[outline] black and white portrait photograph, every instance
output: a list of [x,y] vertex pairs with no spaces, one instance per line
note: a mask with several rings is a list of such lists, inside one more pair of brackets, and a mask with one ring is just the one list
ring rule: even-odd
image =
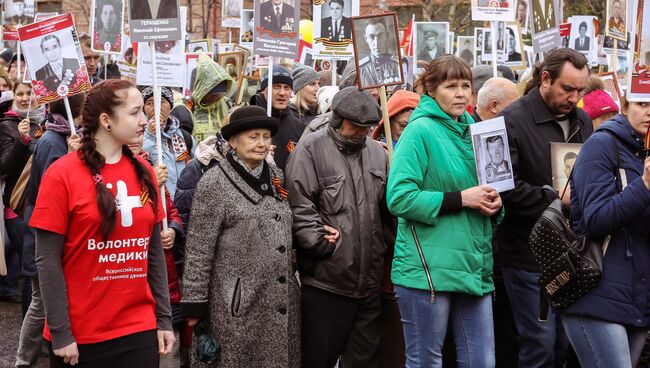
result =
[[241,13],[243,6],[242,0],[222,0],[222,27],[233,28],[239,28],[240,22]]
[[359,15],[360,0],[317,0],[313,2],[312,10],[313,12],[313,32],[314,38],[312,44],[314,57],[321,59],[342,60],[349,60],[354,54],[354,50],[352,42],[352,32],[351,17]]
[[488,29],[484,30],[483,35],[482,59],[483,63],[490,63],[492,60],[492,39],[491,34],[492,36],[492,30],[488,28]]
[[132,19],[140,20],[141,19],[157,19],[178,18],[178,0],[153,0],[149,1],[137,0],[130,0],[129,5],[131,8],[130,15]]
[[508,35],[506,31],[505,22],[493,22],[493,30],[496,35],[496,44],[497,60],[500,62],[506,62],[506,57],[507,39]]
[[304,47],[302,50],[299,61],[299,63],[313,68],[314,66],[315,61],[313,57],[312,49],[308,47]]
[[417,22],[415,23],[414,41],[414,54],[419,65],[422,62],[427,63],[436,57],[449,53],[448,47],[449,29],[449,23],[445,22]]
[[506,60],[505,65],[515,68],[520,67],[524,68],[526,64],[525,59],[526,55],[523,49],[523,42],[521,38],[521,33],[518,24],[514,23],[511,23],[506,26],[507,39],[506,54]]
[[590,50],[596,46],[595,35],[595,29],[594,22],[597,18],[590,16],[574,16],[569,18],[571,25],[571,31],[569,41],[569,46],[574,49],[586,55]]
[[485,31],[490,29],[489,28],[477,27],[474,29],[475,49],[475,59],[474,57],[475,62],[474,66],[484,63],[482,57],[483,59],[483,46],[485,34]]
[[470,125],[470,129],[471,133],[477,168],[477,174],[480,185],[488,185],[500,192],[514,188],[514,179],[508,144],[507,134],[503,117],[499,117]]
[[254,29],[254,10],[250,9],[245,9],[241,11],[240,34],[240,44],[252,50],[253,41]]
[[4,23],[7,24],[24,25],[32,23],[34,21],[35,13],[35,0],[4,0],[3,5],[3,13]]
[[62,31],[44,36],[38,41],[38,50],[31,49],[29,52],[40,52],[41,58],[41,65],[34,65],[35,71],[34,76],[36,80],[40,80],[48,91],[56,91],[61,84],[70,85],[74,84],[76,77],[75,75],[80,66],[78,61],[77,54],[74,44],[68,32]]
[[466,62],[470,67],[474,65],[475,55],[475,38],[470,36],[459,36],[457,40],[456,56],[460,58]]
[[93,0],[92,10],[93,14],[92,50],[99,52],[109,52],[119,54],[121,50],[122,34],[124,14],[124,4],[123,0]]
[[580,51],[588,51],[591,47],[591,40],[593,36],[590,32],[588,35],[589,26],[586,21],[580,21],[579,23],[575,22],[578,26],[578,33],[577,37],[570,42],[575,50]]
[[[350,18],[351,16],[351,0],[328,0],[327,6],[323,6],[321,10],[320,37],[325,38],[332,42],[340,42],[347,39],[352,40],[352,31]],[[347,7],[346,6],[346,1],[348,2]]]
[[253,53],[261,55],[282,57],[296,59],[299,53],[299,44],[300,0],[254,0],[253,4],[255,24],[254,23]]
[[295,16],[293,2],[281,0],[268,0],[261,2],[259,13],[260,13],[260,24],[262,28],[274,34],[288,33],[293,32],[295,27],[299,23]]
[[505,144],[504,133],[495,135],[491,135],[487,137],[481,137],[487,156],[487,162],[485,165],[484,169],[486,180],[488,184],[508,179],[512,177],[512,171],[510,162],[505,158]]
[[550,147],[551,153],[552,185],[557,192],[561,192],[565,186],[567,182],[578,155],[583,144],[571,143],[562,143],[552,142]]
[[84,59],[74,25],[72,15],[68,13],[18,28],[22,48],[32,84],[32,88],[38,103],[50,102],[90,90],[90,82],[85,65]]
[[400,50],[397,31],[397,21],[395,13],[388,13],[376,16],[353,17],[353,26],[355,57],[359,83],[361,89],[372,88],[383,86],[403,84],[403,77],[401,63]]
[[191,40],[189,44],[187,49],[189,53],[194,53],[207,52],[212,51],[210,47],[210,43],[208,39],[201,39],[199,40]]

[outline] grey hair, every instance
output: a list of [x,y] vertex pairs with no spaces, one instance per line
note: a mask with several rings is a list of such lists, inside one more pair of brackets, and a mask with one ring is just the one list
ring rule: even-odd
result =
[[504,97],[503,84],[504,82],[513,83],[506,78],[498,77],[494,77],[489,79],[483,84],[482,88],[478,91],[477,98],[477,109],[486,110],[491,100],[496,100],[500,103]]

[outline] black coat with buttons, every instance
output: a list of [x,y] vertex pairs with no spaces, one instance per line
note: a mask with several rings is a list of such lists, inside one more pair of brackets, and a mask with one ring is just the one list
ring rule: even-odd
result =
[[[300,366],[300,288],[294,273],[291,255],[292,233],[292,215],[288,202],[283,197],[284,190],[271,183],[265,188],[272,187],[274,195],[262,195],[248,184],[234,167],[237,163],[225,159],[205,173],[199,182],[193,200],[186,242],[182,305],[184,317],[207,319],[213,336],[222,346],[218,367],[255,367],[296,368]],[[282,172],[275,166],[270,166],[270,175],[282,183]],[[192,367],[203,367],[193,355]]]

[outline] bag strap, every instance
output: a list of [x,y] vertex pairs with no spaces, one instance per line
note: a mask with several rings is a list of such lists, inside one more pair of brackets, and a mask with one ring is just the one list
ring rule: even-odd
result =
[[540,284],[539,286],[540,290],[539,301],[539,312],[538,321],[543,322],[547,321],[548,319],[548,314],[549,306],[548,301],[545,295],[543,290],[544,290]]
[[[614,170],[614,174],[618,182],[623,186],[622,179],[619,170],[621,166],[620,152],[619,150],[616,136],[609,130],[601,130],[611,136],[613,140],[615,153],[616,153],[616,166]],[[571,169],[569,177],[562,191],[560,198],[563,198],[565,193],[568,188],[572,178],[574,170],[575,164]],[[621,190],[623,189],[625,188],[621,188]]]

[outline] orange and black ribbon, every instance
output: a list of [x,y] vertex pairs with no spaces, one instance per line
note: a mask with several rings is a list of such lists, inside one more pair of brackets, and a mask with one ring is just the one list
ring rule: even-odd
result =
[[287,152],[292,153],[295,149],[296,143],[291,140],[289,140],[286,146]]
[[148,187],[144,186],[142,189],[140,196],[140,200],[143,207],[146,206],[147,203],[151,202],[150,194],[149,191]]
[[272,183],[276,188],[277,189],[278,193],[283,200],[286,200],[288,197],[288,191],[283,187],[282,186],[280,180],[276,175],[272,179]]
[[189,150],[186,150],[180,154],[176,159],[177,162],[183,162],[187,163],[190,159],[190,155],[188,151]]

